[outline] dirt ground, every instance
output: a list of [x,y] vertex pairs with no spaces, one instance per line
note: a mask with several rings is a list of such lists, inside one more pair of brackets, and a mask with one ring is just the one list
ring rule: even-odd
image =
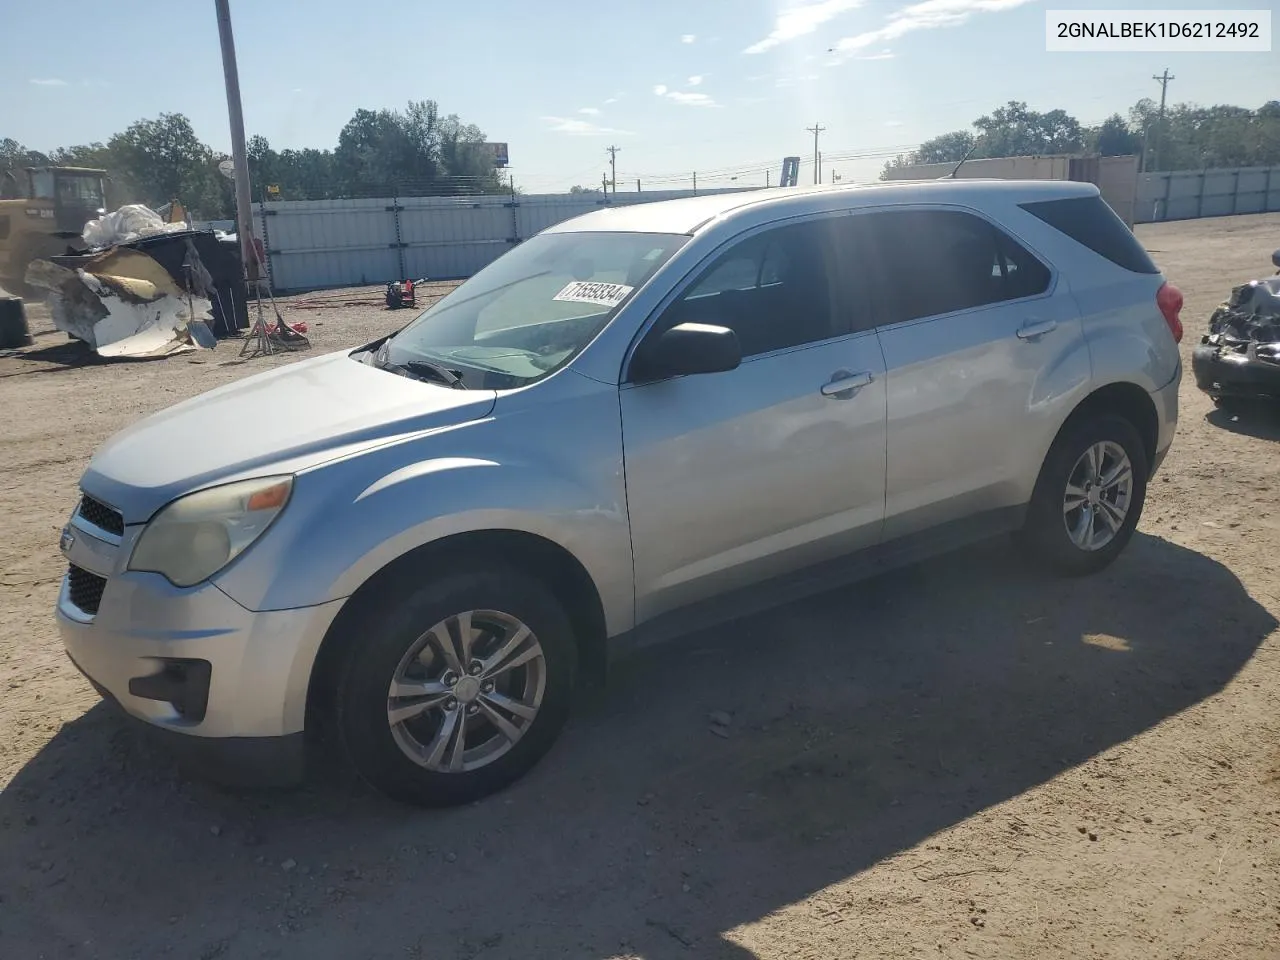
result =
[[[1185,378],[1178,440],[1151,492],[1138,537],[1111,571],[1081,582],[1032,574],[1004,543],[993,543],[709,633],[624,664],[605,691],[590,695],[554,752],[519,786],[475,806],[431,814],[384,802],[337,768],[323,768],[303,790],[286,794],[234,794],[185,779],[109,711],[63,657],[51,616],[62,566],[55,545],[90,453],[115,430],[161,407],[292,357],[238,361],[238,344],[161,361],[91,365],[33,310],[38,345],[0,364],[0,502],[8,536],[0,549],[0,958],[274,958],[410,960],[468,958],[1003,958],[1280,958],[1280,421],[1261,415],[1225,418]],[[1280,239],[1280,214],[1139,227],[1139,236],[1186,295],[1184,360],[1230,285],[1265,274]],[[401,324],[408,315],[384,311],[374,289],[362,305],[286,306],[289,319],[309,322],[315,352],[355,345]],[[727,739],[708,730],[710,711],[733,714]]]

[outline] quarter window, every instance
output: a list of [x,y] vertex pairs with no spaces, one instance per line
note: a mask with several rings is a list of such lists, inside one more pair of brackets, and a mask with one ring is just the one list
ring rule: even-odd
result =
[[879,283],[879,311],[883,325],[960,311],[1040,294],[1048,288],[1051,277],[1047,267],[1011,237],[977,216],[957,211],[920,210],[868,214],[863,232]]

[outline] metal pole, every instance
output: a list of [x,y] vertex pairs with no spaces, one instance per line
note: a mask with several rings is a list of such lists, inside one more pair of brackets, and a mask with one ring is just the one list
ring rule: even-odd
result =
[[696,195],[697,191],[697,175],[695,170],[693,173],[693,194]]
[[232,154],[235,173],[236,217],[245,281],[257,280],[259,275],[255,248],[253,244],[253,231],[250,182],[236,56],[228,0],[214,0],[220,38],[230,125]]

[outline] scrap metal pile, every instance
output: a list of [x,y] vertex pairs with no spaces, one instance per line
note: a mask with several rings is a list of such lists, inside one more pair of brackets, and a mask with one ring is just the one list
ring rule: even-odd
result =
[[[215,348],[218,336],[242,336],[249,323],[238,243],[179,223],[166,222],[154,210],[132,204],[87,223],[80,248],[69,248],[67,254],[30,262],[24,282],[45,293],[55,327],[84,342],[104,358],[155,358],[193,350]],[[277,325],[264,327],[257,338],[265,349],[305,349],[309,344],[299,328],[286,325],[277,310]]]
[[48,260],[33,261],[27,270],[26,283],[45,290],[54,326],[83,341],[103,357],[154,357],[214,346],[217,340],[205,322],[212,319],[211,301],[204,295],[211,283],[192,245],[188,253],[192,277],[185,290],[153,257],[139,251],[120,246],[84,258],[73,269]]
[[[1236,398],[1280,399],[1280,274],[1267,280],[1256,280],[1234,288],[1229,298],[1216,309],[1209,320],[1209,332],[1193,352],[1193,369],[1198,387],[1217,403]],[[1280,267],[1280,251],[1272,258]]]

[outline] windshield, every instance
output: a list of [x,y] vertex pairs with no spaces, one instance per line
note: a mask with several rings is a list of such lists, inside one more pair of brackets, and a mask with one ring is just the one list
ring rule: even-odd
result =
[[57,177],[57,199],[66,204],[79,206],[102,207],[105,201],[102,178],[96,175],[74,174],[61,173]]
[[657,234],[586,232],[544,234],[530,239],[497,260],[419,316],[386,345],[385,360],[400,367],[418,360],[436,364],[463,378],[460,387],[476,389],[509,389],[529,384],[564,366],[589,344],[623,304],[689,239],[684,236]]

